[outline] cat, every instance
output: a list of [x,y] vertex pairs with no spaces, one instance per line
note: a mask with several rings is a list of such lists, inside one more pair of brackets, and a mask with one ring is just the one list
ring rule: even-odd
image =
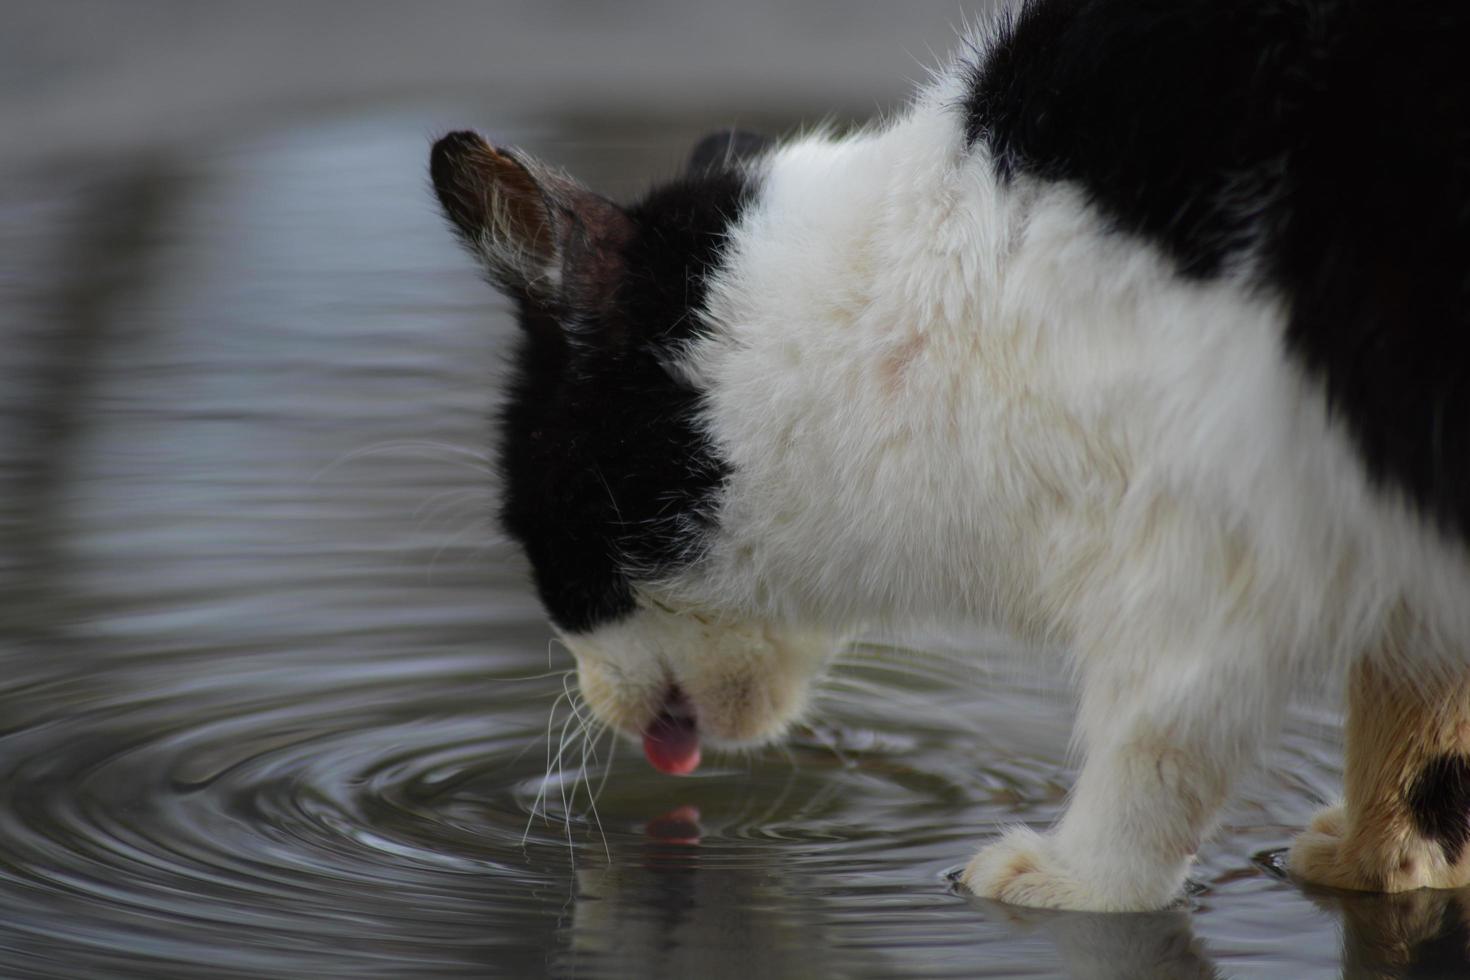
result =
[[1025,906],[1121,911],[1169,906],[1231,788],[1270,742],[1293,689],[1337,676],[1348,689],[1344,802],[1320,813],[1289,853],[1298,878],[1335,887],[1391,891],[1470,884],[1470,102],[1470,12],[1451,0],[1033,0],[999,13],[896,119],[848,135],[810,134],[781,142],[732,131],[701,142],[686,172],[624,208],[524,153],[457,131],[434,144],[430,176],[448,220],[520,313],[519,353],[498,427],[504,530],[525,549],[546,614],[577,660],[581,692],[597,718],[642,741],[650,762],[667,773],[691,772],[704,745],[741,746],[775,740],[800,716],[812,681],[855,627],[986,623],[1070,652],[1081,694],[1075,729],[1086,758],[1063,818],[1046,834],[1018,827],[982,847],[959,878],[975,894]]

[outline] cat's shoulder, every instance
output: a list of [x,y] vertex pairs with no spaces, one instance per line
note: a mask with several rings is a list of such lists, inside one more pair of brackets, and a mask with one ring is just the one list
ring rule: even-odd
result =
[[1167,0],[1036,0],[1016,6],[983,37],[967,67],[961,111],[968,141],[985,144],[1000,181],[1059,181],[1076,185],[1107,224],[1166,253],[1185,278],[1230,279],[1280,295],[1290,313],[1283,346],[1289,358],[1323,388],[1373,479],[1462,535],[1470,534],[1470,275],[1470,73],[1462,68],[1470,40],[1470,6],[1454,0]]

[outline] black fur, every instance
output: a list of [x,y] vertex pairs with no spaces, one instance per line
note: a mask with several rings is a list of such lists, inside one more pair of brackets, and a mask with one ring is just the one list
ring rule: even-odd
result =
[[1262,284],[1290,301],[1289,350],[1325,387],[1331,409],[1344,418],[1373,476],[1461,535],[1470,538],[1470,70],[1470,4],[1447,0],[1042,0],[1027,4],[1004,30],[999,44],[975,70],[965,106],[969,138],[987,142],[1003,177],[1031,176],[1077,183],[1120,230],[1147,237],[1174,258],[1185,275],[1207,277],[1229,273],[1231,260],[1249,253],[1258,259]]
[[712,499],[724,477],[724,466],[695,424],[701,396],[665,369],[672,355],[695,335],[708,274],[717,265],[725,231],[753,193],[749,177],[731,169],[707,168],[656,190],[627,212],[634,229],[610,267],[618,277],[599,310],[559,309],[529,298],[519,300],[523,331],[508,399],[501,413],[499,457],[504,483],[502,526],[523,546],[531,562],[540,596],[553,623],[576,633],[610,622],[634,610],[632,581],[657,577],[695,558]]
[[1416,829],[1426,838],[1438,843],[1451,864],[1456,863],[1470,838],[1470,759],[1455,755],[1440,755],[1429,761],[1409,791],[1408,804]]

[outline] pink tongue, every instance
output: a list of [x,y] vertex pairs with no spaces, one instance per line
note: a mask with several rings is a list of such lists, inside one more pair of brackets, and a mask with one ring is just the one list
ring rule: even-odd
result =
[[696,724],[693,718],[672,716],[666,713],[659,716],[643,733],[643,746],[646,757],[655,768],[666,774],[685,775],[694,771],[700,763],[700,746]]

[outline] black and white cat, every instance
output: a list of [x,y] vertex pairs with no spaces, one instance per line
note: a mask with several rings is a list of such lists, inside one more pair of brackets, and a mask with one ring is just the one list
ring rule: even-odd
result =
[[1077,726],[1086,761],[1065,817],[1045,836],[1019,828],[984,846],[963,875],[975,893],[1026,905],[1115,911],[1167,905],[1233,783],[1271,737],[1295,682],[1346,670],[1349,695],[1346,803],[1321,814],[1291,852],[1300,877],[1343,887],[1394,890],[1470,883],[1470,109],[1470,8],[1457,0],[1036,0],[1000,17],[893,122],[842,139],[817,134],[778,144],[733,133],[701,143],[686,175],[621,208],[523,154],[456,132],[433,147],[431,176],[448,217],[519,309],[524,332],[500,431],[504,528],[527,552],[546,611],[577,659],[582,691],[597,717],[644,741],[650,761],[672,773],[697,766],[701,741],[734,746],[777,738],[802,711],[808,685],[853,626],[986,622],[1073,652],[1081,697]]

